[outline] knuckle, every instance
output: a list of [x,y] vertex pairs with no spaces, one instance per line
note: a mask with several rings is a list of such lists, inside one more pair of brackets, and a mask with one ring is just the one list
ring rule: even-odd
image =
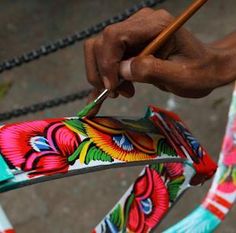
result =
[[145,77],[147,81],[147,82],[152,83],[153,83],[153,77],[155,73],[155,71],[159,69],[159,67],[158,62],[154,62],[154,60],[149,58],[145,58],[147,59],[144,59],[143,64],[143,68],[144,68],[143,70]]
[[99,50],[102,46],[103,42],[101,38],[100,37],[98,38],[94,41],[94,46],[95,50]]
[[105,59],[101,59],[100,64],[100,68],[101,70],[104,74],[105,76],[106,71],[109,70],[110,66],[111,68],[111,62],[109,60]]
[[103,37],[109,40],[109,39],[113,39],[117,37],[118,36],[117,32],[116,27],[115,25],[110,25],[106,27],[103,31]]
[[123,44],[130,40],[131,34],[130,36],[130,31],[126,29],[131,27],[130,23],[127,21],[122,21],[124,22],[117,23],[113,25],[111,25],[105,28],[102,35],[103,38],[106,43],[111,44],[114,46],[119,46],[117,47],[123,46]]
[[157,11],[157,15],[161,18],[167,21],[169,21],[173,19],[173,17],[168,11],[164,9],[161,9]]
[[139,15],[143,14],[144,15],[149,14],[154,12],[154,10],[153,9],[148,7],[143,7],[145,8],[140,9],[137,13],[141,14]]
[[91,45],[94,41],[94,39],[90,38],[91,39],[86,39],[84,43],[87,47],[88,46]]
[[86,51],[92,47],[94,43],[94,39],[90,38],[90,39],[85,40],[84,45],[84,50]]

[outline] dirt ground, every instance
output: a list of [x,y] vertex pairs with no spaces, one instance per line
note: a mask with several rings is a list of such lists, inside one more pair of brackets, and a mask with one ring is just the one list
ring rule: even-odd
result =
[[[141,169],[137,167],[97,172],[97,173],[82,175],[40,184],[2,194],[1,201],[18,233],[33,233],[37,232],[62,233],[89,232],[110,209],[129,186]],[[0,61],[33,49],[47,42],[83,29],[100,21],[108,18],[139,1],[135,0],[124,1],[94,0],[87,1],[83,0],[50,0],[46,1],[34,0],[20,0],[16,1],[2,0],[0,6]],[[122,98],[107,100],[102,109],[101,114],[107,115],[140,116],[144,114],[146,106],[150,103],[167,108],[171,108],[185,120],[194,134],[213,156],[217,160],[225,128],[227,114],[232,92],[232,85],[218,89],[204,99],[194,100],[179,98],[160,91],[148,85],[137,85],[137,93],[135,97],[129,100]],[[0,75],[0,83],[7,80],[12,80],[13,85],[8,94],[0,102],[1,112],[74,92],[88,87],[84,67],[82,42],[72,47]],[[236,5],[235,0],[211,0],[195,16],[186,26],[198,37],[206,42],[219,38],[234,30],[236,25]],[[210,184],[210,182],[201,187],[193,189],[187,192],[160,226],[156,232],[160,232],[167,227],[176,222],[196,207],[204,196]],[[84,105],[86,101],[78,101],[59,108],[52,109],[33,115],[11,120],[14,121],[74,115]],[[185,0],[170,0],[160,6],[177,15],[191,1]],[[220,227],[217,232],[235,232],[235,223],[236,207]]]

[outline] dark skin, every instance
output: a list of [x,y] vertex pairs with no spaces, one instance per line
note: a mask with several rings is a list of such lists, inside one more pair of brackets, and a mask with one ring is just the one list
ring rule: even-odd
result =
[[[236,79],[236,33],[233,33],[223,39],[210,44],[206,44],[197,39],[194,35],[184,28],[179,29],[163,47],[154,55],[143,57],[138,57],[138,55],[146,45],[152,41],[156,36],[174,20],[173,16],[165,10],[159,10],[155,11],[149,8],[144,8],[123,22],[108,26],[100,35],[85,42],[85,61],[88,80],[94,87],[90,100],[95,98],[104,87],[110,90],[110,97],[116,97],[120,94],[128,98],[132,97],[135,93],[134,82],[146,83],[151,84],[162,90],[173,93],[179,96],[191,98],[199,98],[207,95],[216,88],[228,84]],[[92,113],[94,114],[98,111],[99,107]],[[120,79],[125,80],[120,84]]]

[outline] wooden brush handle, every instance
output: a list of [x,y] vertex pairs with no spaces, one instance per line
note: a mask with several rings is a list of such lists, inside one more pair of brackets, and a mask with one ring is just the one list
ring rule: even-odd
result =
[[205,4],[208,0],[195,0],[182,14],[178,17],[165,29],[142,51],[139,55],[140,56],[146,56],[152,54],[154,54],[170,37],[171,36],[186,22],[199,8]]

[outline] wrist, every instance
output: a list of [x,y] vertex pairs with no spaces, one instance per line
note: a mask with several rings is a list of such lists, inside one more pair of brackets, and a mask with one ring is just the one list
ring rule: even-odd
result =
[[209,50],[212,55],[213,59],[212,63],[214,72],[213,75],[215,76],[216,82],[216,87],[218,87],[223,86],[232,82],[236,80],[236,47],[224,47],[213,45],[214,46],[210,45]]

